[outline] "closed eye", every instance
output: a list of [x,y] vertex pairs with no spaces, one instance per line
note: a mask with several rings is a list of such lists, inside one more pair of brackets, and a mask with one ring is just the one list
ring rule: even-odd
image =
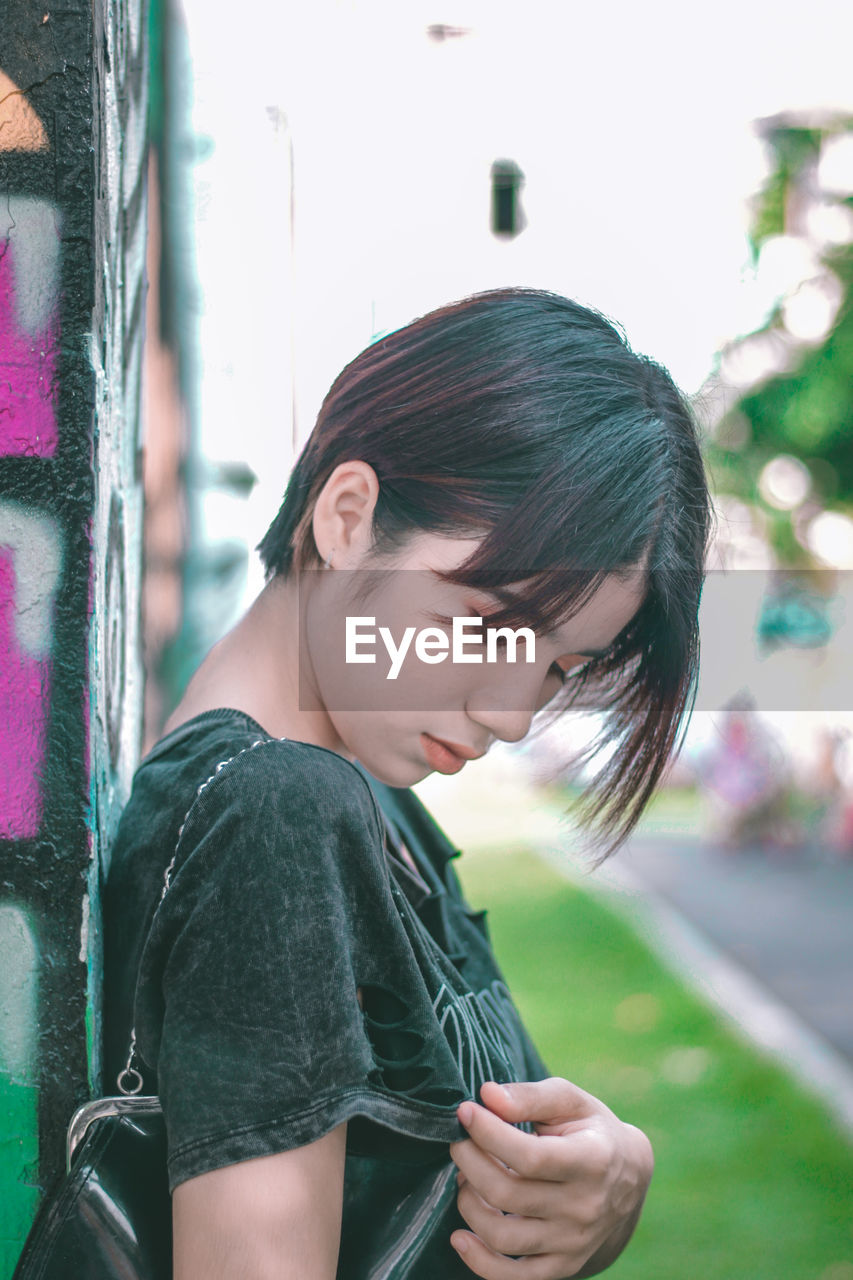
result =
[[568,677],[577,675],[593,660],[590,654],[573,654],[559,659],[552,664],[549,674],[555,673],[563,684]]
[[[562,685],[568,677],[577,675],[593,660],[603,656],[604,650],[590,650],[569,654],[556,660],[549,669],[548,675],[557,677]],[[493,615],[488,606],[468,601],[467,608],[470,616],[478,618],[483,625],[483,636],[490,625]],[[506,648],[506,638],[499,634],[495,639],[496,644],[502,648]]]

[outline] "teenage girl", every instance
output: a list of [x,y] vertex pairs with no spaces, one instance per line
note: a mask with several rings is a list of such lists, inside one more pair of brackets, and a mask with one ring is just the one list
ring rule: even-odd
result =
[[[145,1093],[159,1092],[167,1122],[176,1280],[462,1280],[545,1280],[598,1274],[619,1255],[636,1225],[654,1163],[647,1136],[571,1081],[550,1076],[524,1029],[492,952],[483,916],[467,906],[452,867],[456,850],[408,788],[431,772],[454,773],[497,741],[520,741],[539,711],[594,705],[602,714],[605,765],[586,793],[588,823],[606,851],[631,831],[673,752],[696,684],[697,618],[710,507],[694,422],[666,371],[632,352],[614,326],[598,314],[548,292],[508,288],[475,296],[426,316],[367,348],[335,380],[290,480],[281,510],[260,545],[268,583],[241,621],[208,655],[136,778],[114,853],[106,901],[107,1065],[119,1072],[133,1028]],[[381,626],[399,651],[408,627],[411,641],[392,680]],[[468,643],[454,654],[451,628],[459,618]],[[571,974],[555,976],[570,993]]]

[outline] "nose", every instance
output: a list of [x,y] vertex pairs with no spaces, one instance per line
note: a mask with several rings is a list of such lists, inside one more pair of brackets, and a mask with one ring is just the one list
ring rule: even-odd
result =
[[482,693],[477,697],[471,697],[466,704],[465,710],[468,718],[487,731],[490,736],[508,742],[517,742],[525,737],[530,728],[535,710],[534,706],[523,707],[488,698]]

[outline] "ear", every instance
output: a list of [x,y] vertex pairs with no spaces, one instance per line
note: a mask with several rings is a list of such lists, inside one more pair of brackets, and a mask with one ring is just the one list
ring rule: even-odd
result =
[[370,464],[357,460],[337,464],[317,497],[312,517],[312,530],[316,547],[323,560],[330,558],[335,568],[356,568],[372,546],[373,515],[379,494],[379,481]]

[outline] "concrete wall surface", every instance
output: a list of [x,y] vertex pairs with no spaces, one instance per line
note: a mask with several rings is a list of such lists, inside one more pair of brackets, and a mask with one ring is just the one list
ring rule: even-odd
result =
[[141,681],[137,658],[141,535],[139,393],[145,294],[146,32],[143,0],[66,0],[58,11],[26,0],[0,0],[0,730],[0,1278],[10,1275],[38,1202],[63,1172],[65,1132],[72,1110],[100,1087],[99,1038],[100,939],[99,890],[105,854],[138,752]]

